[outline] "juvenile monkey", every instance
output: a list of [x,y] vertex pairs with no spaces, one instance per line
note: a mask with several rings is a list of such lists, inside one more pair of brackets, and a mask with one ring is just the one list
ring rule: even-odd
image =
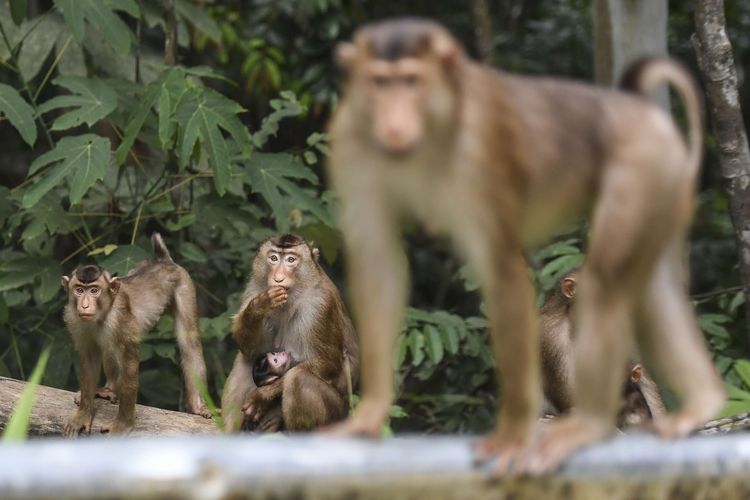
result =
[[[573,409],[574,369],[573,359],[575,337],[572,307],[574,303],[576,289],[577,271],[571,271],[563,276],[558,287],[552,292],[540,310],[540,337],[543,393],[546,399],[556,413],[568,413]],[[656,384],[645,373],[640,363],[631,362],[623,387],[616,425],[621,428],[643,424],[665,414],[665,408]]]
[[271,352],[258,356],[253,365],[253,371],[252,376],[256,387],[261,387],[270,383],[280,378],[291,368],[297,364],[291,354],[285,351],[278,352]]
[[114,422],[102,427],[102,432],[123,433],[132,430],[135,420],[135,407],[138,388],[138,343],[168,308],[175,319],[175,331],[181,355],[181,363],[186,387],[187,411],[209,418],[211,413],[199,394],[199,383],[206,387],[206,370],[197,325],[197,309],[194,285],[185,269],[174,263],[160,235],[155,232],[152,237],[155,261],[142,261],[123,278],[113,277],[98,265],[87,265],[76,268],[71,275],[62,277],[62,284],[69,298],[64,310],[64,319],[79,353],[81,393],[80,406],[64,426],[63,435],[76,436],[81,432],[90,433],[95,413],[94,399],[103,362],[107,379],[107,385],[98,391],[106,395],[111,394],[119,400],[118,414]]
[[[245,420],[255,430],[270,431],[284,428],[290,431],[305,431],[343,419],[347,414],[349,376],[356,383],[359,363],[358,348],[353,326],[338,290],[317,262],[318,251],[299,236],[288,234],[271,238],[262,244],[253,261],[252,271],[239,311],[233,321],[232,334],[240,349],[226,383],[222,397],[222,411],[228,432],[239,430]],[[293,364],[281,377],[261,386],[253,380],[253,369],[259,354],[270,352],[276,353],[285,352]]]
[[[336,58],[347,76],[343,96],[330,124],[331,152],[328,172],[341,202],[339,222],[344,236],[351,297],[363,348],[362,399],[354,414],[338,429],[342,432],[377,436],[393,396],[392,348],[401,324],[406,296],[407,268],[398,228],[404,213],[450,237],[458,250],[478,273],[489,318],[494,353],[500,370],[502,399],[496,430],[475,448],[478,461],[497,455],[496,473],[540,473],[554,468],[573,451],[613,433],[629,354],[636,347],[681,399],[682,407],[656,423],[664,436],[684,435],[702,424],[721,407],[726,393],[707,353],[691,307],[681,285],[681,254],[693,206],[693,193],[701,156],[701,112],[693,82],[681,66],[667,59],[646,59],[630,71],[628,93],[556,79],[518,76],[484,67],[466,57],[460,44],[441,26],[425,20],[399,19],[367,25],[356,32],[353,43],[340,43]],[[533,294],[524,259],[524,247],[541,243],[557,225],[588,213],[591,229],[588,255],[580,273],[576,318],[575,373],[575,411],[555,421],[529,446],[539,410],[540,358]],[[684,102],[688,118],[689,147],[670,118],[644,95],[662,83],[671,83]]]

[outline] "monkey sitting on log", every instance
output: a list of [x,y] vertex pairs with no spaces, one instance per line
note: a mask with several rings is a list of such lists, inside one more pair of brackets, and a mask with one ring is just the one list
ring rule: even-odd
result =
[[[291,431],[307,431],[341,420],[348,413],[348,390],[358,377],[359,357],[355,333],[345,305],[337,289],[318,263],[318,250],[299,236],[287,234],[271,238],[262,243],[253,261],[251,274],[239,311],[233,320],[232,334],[240,349],[222,394],[222,411],[227,432],[240,430],[244,421],[252,429],[266,432],[284,429]],[[283,376],[259,387],[253,379],[253,369],[259,354],[286,352],[294,364]]]
[[[181,355],[181,363],[186,389],[186,404],[188,412],[210,418],[210,411],[200,396],[199,387],[206,387],[206,371],[198,329],[196,295],[193,283],[187,271],[173,261],[160,235],[155,232],[152,237],[155,258],[154,262],[142,261],[123,278],[114,277],[97,265],[87,265],[76,268],[70,275],[62,277],[62,284],[68,296],[68,301],[64,309],[64,320],[79,353],[81,394],[79,407],[64,426],[63,435],[72,436],[91,432],[95,411],[94,399],[97,392],[115,397],[120,402],[115,422],[102,426],[102,432],[125,433],[134,428],[139,366],[138,345],[142,338],[157,322],[168,309],[175,319],[175,332]],[[107,381],[105,388],[96,390],[103,362]]]
[[[540,337],[543,392],[546,400],[556,414],[567,413],[573,409],[574,366],[573,362],[575,337],[574,332],[573,307],[576,290],[577,270],[565,274],[540,309]],[[622,388],[622,396],[616,424],[620,428],[642,425],[662,416],[666,413],[664,405],[655,382],[645,373],[640,363],[630,362],[628,373]]]
[[[416,19],[395,19],[364,26],[355,33],[354,41],[337,46],[337,61],[346,75],[343,95],[329,125],[331,145],[329,175],[341,203],[339,222],[344,237],[349,286],[363,351],[362,398],[354,414],[337,428],[340,433],[378,436],[393,396],[392,352],[407,298],[407,264],[400,238],[399,224],[405,215],[449,238],[478,275],[490,325],[494,355],[501,373],[501,399],[495,431],[474,448],[477,461],[496,458],[495,473],[539,474],[554,469],[575,450],[614,433],[628,357],[636,349],[679,398],[682,406],[654,423],[664,437],[685,435],[712,417],[723,405],[726,390],[713,365],[683,287],[682,257],[702,151],[702,120],[698,96],[692,79],[678,63],[667,59],[646,59],[630,68],[622,92],[553,78],[519,76],[482,66],[466,57],[461,44],[437,23]],[[540,404],[540,357],[533,288],[526,269],[525,248],[542,243],[561,225],[588,214],[591,226],[587,257],[579,275],[576,315],[574,411],[545,426],[533,441]],[[684,102],[688,123],[688,146],[670,116],[646,97],[655,87],[670,83]]]

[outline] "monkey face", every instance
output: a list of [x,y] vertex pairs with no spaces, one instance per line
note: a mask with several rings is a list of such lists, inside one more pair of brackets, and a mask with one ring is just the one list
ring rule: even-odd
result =
[[98,321],[108,311],[111,306],[113,298],[119,290],[121,282],[118,278],[111,278],[108,273],[97,266],[86,266],[76,269],[71,277],[62,276],[62,285],[68,294],[69,302],[74,305],[79,319],[84,322]]
[[278,374],[281,372],[286,371],[287,366],[291,358],[288,352],[284,351],[279,352],[270,352],[267,354],[267,358],[270,371]]
[[292,249],[287,249],[273,248],[267,252],[267,261],[269,269],[268,278],[268,287],[279,286],[289,289],[295,285],[296,279],[296,272],[301,260],[301,256]]
[[290,353],[283,351],[269,352],[257,358],[253,366],[253,380],[258,387],[268,384],[279,378],[291,368],[294,360]]

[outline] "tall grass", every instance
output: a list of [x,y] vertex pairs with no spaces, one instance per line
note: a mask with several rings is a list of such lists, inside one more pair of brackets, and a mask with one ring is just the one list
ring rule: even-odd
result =
[[50,353],[51,346],[47,346],[42,353],[34,369],[7,425],[3,433],[2,440],[6,442],[15,441],[21,441],[25,440],[27,436],[31,412],[37,387],[44,372]]

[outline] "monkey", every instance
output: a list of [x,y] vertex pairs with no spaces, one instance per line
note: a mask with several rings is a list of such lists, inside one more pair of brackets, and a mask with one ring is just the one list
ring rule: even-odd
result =
[[[348,413],[348,386],[357,382],[359,369],[359,350],[353,325],[339,291],[318,263],[319,251],[298,235],[285,234],[270,238],[262,243],[253,260],[252,269],[239,310],[233,319],[232,335],[239,349],[222,394],[222,411],[227,432],[239,431],[244,423],[255,430],[274,431],[282,428],[292,432],[312,430],[343,419]],[[263,386],[253,381],[253,370],[258,354],[270,352],[287,352],[294,364],[280,377]]]
[[[200,385],[206,388],[206,369],[199,336],[195,286],[186,270],[174,262],[160,235],[154,232],[152,238],[155,260],[141,262],[122,278],[115,277],[97,265],[78,266],[69,276],[62,276],[62,285],[68,296],[63,315],[65,323],[73,338],[75,348],[79,353],[81,394],[79,407],[64,426],[63,436],[76,437],[82,432],[90,435],[95,414],[94,400],[96,392],[111,393],[119,400],[118,412],[114,421],[101,427],[103,432],[126,433],[133,429],[135,421],[135,407],[138,389],[138,343],[168,309],[175,319],[175,331],[181,355],[181,364],[186,386],[186,404],[188,412],[210,418],[211,413],[199,394]],[[103,363],[107,380],[106,386],[98,391],[96,387]]]
[[292,355],[284,350],[279,352],[271,352],[258,356],[253,365],[252,377],[256,387],[260,387],[267,385],[283,376],[288,370],[297,364]]
[[[539,317],[543,393],[546,401],[556,415],[570,412],[573,407],[573,386],[574,370],[573,361],[575,332],[572,309],[576,291],[577,269],[562,275],[560,282],[541,307]],[[655,383],[646,373],[639,362],[631,361],[623,384],[621,401],[617,419],[617,428],[623,428],[646,424],[665,414],[665,407]]]
[[[494,474],[539,474],[554,469],[575,450],[614,433],[622,378],[634,347],[680,399],[682,407],[655,422],[662,437],[686,435],[721,409],[726,392],[706,350],[694,313],[681,286],[681,261],[702,153],[702,117],[698,96],[689,74],[677,62],[664,58],[645,59],[630,69],[627,89],[606,89],[550,77],[529,77],[487,68],[467,57],[460,43],[444,28],[433,21],[408,18],[382,21],[359,28],[351,41],[338,44],[335,57],[344,76],[342,96],[328,126],[331,147],[327,175],[339,200],[338,224],[342,231],[350,297],[362,348],[361,400],[351,416],[334,430],[339,433],[378,436],[393,396],[392,349],[402,321],[407,296],[408,270],[399,232],[401,219],[409,217],[451,240],[457,252],[478,275],[489,321],[492,349],[501,374],[499,387],[502,397],[494,431],[477,443],[473,454],[479,463],[495,457]],[[542,243],[561,225],[586,217],[590,222],[588,251],[578,279],[574,368],[575,410],[540,429],[535,428],[541,402],[540,355],[534,294],[526,266],[525,249]],[[688,120],[687,143],[670,117],[647,97],[652,88],[668,82],[684,102]]]

